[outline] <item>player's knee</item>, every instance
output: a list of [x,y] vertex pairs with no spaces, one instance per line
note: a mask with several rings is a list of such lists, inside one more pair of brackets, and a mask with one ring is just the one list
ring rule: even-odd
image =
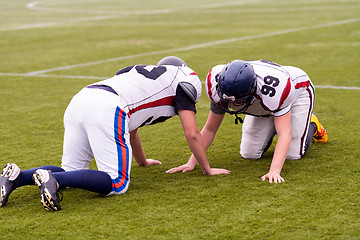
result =
[[120,191],[112,190],[114,191],[112,191],[108,194],[105,196],[116,195],[120,195],[126,193],[128,189],[128,185],[127,187],[123,189]]
[[301,159],[302,156],[298,154],[288,154],[286,159],[289,160],[296,160]]
[[121,184],[123,185],[116,184],[118,183],[113,184],[112,191],[108,194],[105,196],[114,195],[120,195],[126,193],[128,189],[129,185],[129,181],[125,183]]
[[259,159],[261,156],[261,152],[260,154],[252,151],[248,151],[244,150],[241,149],[240,152],[240,154],[243,158],[248,159]]
[[[297,160],[302,158],[305,152],[305,148],[304,150],[303,147],[300,146],[299,140],[295,140],[293,139],[288,152],[287,157],[288,160]],[[299,137],[298,139],[300,139]],[[302,148],[302,152],[301,150]]]

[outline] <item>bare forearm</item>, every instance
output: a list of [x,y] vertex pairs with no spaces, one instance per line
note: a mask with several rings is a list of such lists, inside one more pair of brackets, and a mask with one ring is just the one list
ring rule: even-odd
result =
[[289,112],[282,116],[274,118],[275,127],[278,134],[278,141],[276,145],[274,154],[271,166],[269,172],[276,172],[280,174],[288,153],[292,137],[291,128],[291,111],[289,111]]
[[276,172],[280,174],[287,156],[288,151],[290,146],[291,140],[291,134],[287,134],[285,135],[279,136],[279,138],[275,148],[275,150],[269,172]]
[[[204,175],[230,174],[230,171],[225,169],[210,168],[203,142],[202,137],[198,128],[196,124],[195,113],[189,110],[182,110],[178,112],[183,126],[184,133],[187,140],[189,146],[195,157],[198,161]],[[188,163],[177,168],[174,168],[167,171],[168,172],[188,171],[193,169]]]
[[146,156],[145,155],[143,151],[141,152],[137,151],[133,151],[133,156],[135,160],[139,166],[145,166],[147,162]]
[[[205,151],[210,147],[212,143],[219,128],[224,117],[224,114],[216,114],[210,111],[209,114],[207,121],[205,125],[201,131],[201,133],[203,144]],[[188,164],[193,164],[191,165],[195,166],[197,162],[197,160],[193,154],[189,159]]]
[[193,154],[192,155],[188,162],[189,163],[195,165],[197,161],[198,162],[204,174],[207,174],[210,170],[210,166],[207,158],[205,149],[204,149],[201,135],[198,133],[199,134],[194,134],[186,136],[189,146]]
[[139,166],[143,166],[146,165],[147,161],[145,154],[142,147],[139,135],[136,129],[135,131],[130,132],[130,142],[132,149],[132,154],[135,160]]
[[[216,132],[213,132],[208,130],[204,128],[201,132],[202,139],[203,143],[203,148],[204,146],[205,151],[210,147],[215,137]],[[197,160],[194,155],[195,154],[192,154],[188,162],[188,163],[193,165],[195,166],[197,162]]]

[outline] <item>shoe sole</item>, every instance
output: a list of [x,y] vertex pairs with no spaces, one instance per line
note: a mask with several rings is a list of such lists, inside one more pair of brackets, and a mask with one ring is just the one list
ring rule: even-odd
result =
[[[53,211],[57,211],[61,209],[57,207],[56,207],[53,200],[52,196],[47,188],[46,187],[43,189],[43,193],[40,196],[41,203],[44,207],[46,210]],[[36,185],[40,188],[43,183],[43,181],[40,175],[36,171],[33,176],[34,180]]]
[[8,178],[10,177],[13,170],[14,170],[12,164],[6,164],[4,167],[4,168],[1,173],[1,176],[4,177]]
[[[7,178],[9,178],[11,175],[14,169],[12,164],[6,164],[1,172],[1,176]],[[7,202],[7,200],[5,200],[6,190],[6,189],[5,185],[2,185],[0,191],[0,207],[5,206]]]
[[5,200],[4,196],[6,195],[6,189],[4,185],[2,187],[1,185],[0,194],[0,207],[5,206],[5,204],[6,204],[4,200]]

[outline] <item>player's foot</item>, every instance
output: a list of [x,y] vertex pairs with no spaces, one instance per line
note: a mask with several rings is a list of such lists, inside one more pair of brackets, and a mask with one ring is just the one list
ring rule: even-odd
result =
[[59,185],[58,183],[52,175],[50,170],[39,169],[34,172],[33,176],[33,180],[34,180],[36,185],[39,187],[41,195],[40,196],[41,202],[43,206],[44,206],[46,210],[56,211],[61,210],[58,193],[57,189],[58,189]]
[[322,143],[326,143],[328,138],[327,133],[325,129],[321,124],[319,121],[318,117],[314,114],[312,114],[311,118],[311,122],[315,123],[317,127],[317,129],[313,136],[316,142]]
[[1,207],[5,206],[12,191],[16,189],[16,183],[21,172],[20,168],[17,165],[13,163],[7,163],[1,173],[0,178],[0,207]]

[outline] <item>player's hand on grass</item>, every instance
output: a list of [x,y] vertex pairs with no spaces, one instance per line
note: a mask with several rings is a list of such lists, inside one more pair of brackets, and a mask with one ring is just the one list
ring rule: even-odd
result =
[[271,184],[274,180],[275,183],[278,183],[285,182],[284,178],[282,178],[280,174],[277,172],[270,172],[266,174],[261,177],[261,178],[264,182],[267,179],[269,179],[269,181]]
[[[171,169],[166,171],[166,173],[185,172],[188,172],[194,170],[194,166],[189,164],[185,164],[178,167],[174,168]],[[230,174],[231,171],[230,171],[226,169],[211,168],[209,172],[205,173],[202,174],[207,175],[213,175],[226,174]]]
[[166,171],[166,173],[170,173],[183,172],[188,172],[194,170],[194,167],[196,166],[187,163],[187,164],[182,165],[178,167],[173,168]]
[[231,171],[226,169],[211,168],[209,172],[207,173],[202,173],[205,175],[215,175],[226,174],[230,174]]
[[146,163],[143,165],[141,166],[147,166],[159,164],[162,164],[160,161],[152,159],[146,159]]

